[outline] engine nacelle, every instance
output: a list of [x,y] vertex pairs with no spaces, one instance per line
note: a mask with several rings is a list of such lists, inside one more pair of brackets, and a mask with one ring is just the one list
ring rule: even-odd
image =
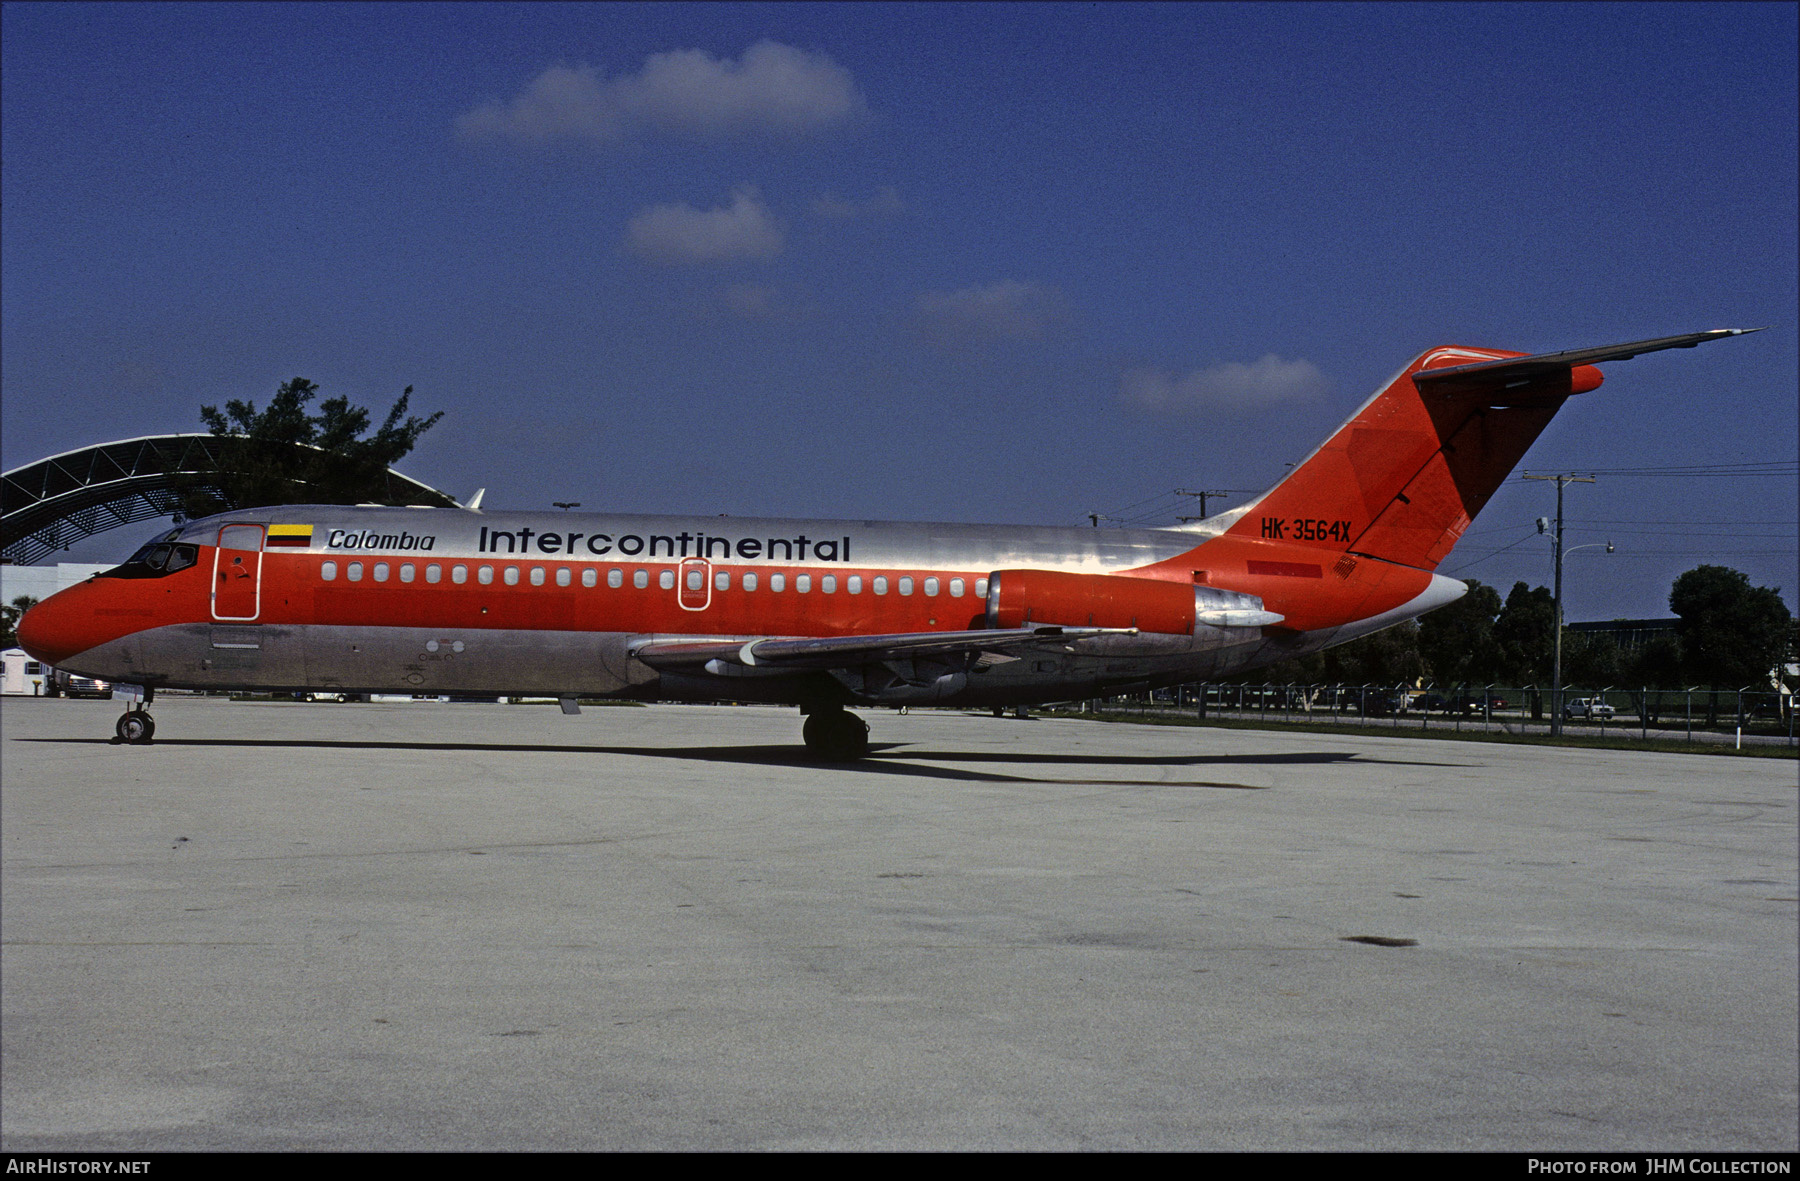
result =
[[1199,627],[1219,628],[1258,627],[1279,623],[1283,616],[1265,610],[1261,598],[1219,588],[1120,575],[1096,575],[1037,570],[994,571],[988,579],[987,626],[995,629],[1047,625],[1131,628],[1155,634],[1194,635]]

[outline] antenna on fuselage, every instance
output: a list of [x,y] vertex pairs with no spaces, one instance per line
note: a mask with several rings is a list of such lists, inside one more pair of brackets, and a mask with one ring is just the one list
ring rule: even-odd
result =
[[465,510],[478,513],[481,512],[480,505],[486,490],[484,487],[477,490],[466,502],[461,505]]

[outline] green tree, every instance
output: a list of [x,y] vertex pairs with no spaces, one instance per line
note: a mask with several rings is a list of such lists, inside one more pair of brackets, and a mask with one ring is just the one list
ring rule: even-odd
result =
[[1675,689],[1684,687],[1683,672],[1684,660],[1679,637],[1670,633],[1657,636],[1642,647],[1626,663],[1621,677],[1625,683],[1657,689]]
[[[259,412],[254,402],[232,399],[224,407],[202,406],[200,416],[213,435],[221,440],[219,470],[189,482],[181,489],[184,510],[192,517],[230,510],[289,503],[399,503],[387,491],[386,471],[414,448],[420,436],[442,417],[442,411],[425,418],[407,415],[412,386],[407,387],[374,434],[364,437],[371,424],[370,412],[340,396],[319,401],[316,414],[308,408],[320,391],[314,382],[298,377],[281,385],[267,407]],[[416,490],[406,498],[416,502]]]
[[1492,683],[1500,674],[1501,661],[1494,627],[1503,607],[1498,592],[1476,580],[1467,580],[1468,593],[1456,601],[1424,616],[1419,622],[1419,651],[1426,667],[1426,674],[1439,686]]
[[22,615],[39,601],[34,596],[22,595],[12,600],[10,604],[0,606],[0,648],[13,648],[18,646],[16,627]]
[[1409,620],[1317,654],[1321,664],[1316,679],[1325,683],[1395,685],[1414,682],[1425,674],[1425,663],[1419,652],[1419,624]]
[[1529,588],[1525,582],[1517,582],[1509,594],[1495,624],[1495,638],[1499,651],[1503,679],[1519,685],[1549,681],[1552,676],[1555,610],[1555,603],[1550,591],[1544,587]]
[[1517,582],[1508,596],[1495,625],[1495,637],[1499,650],[1502,679],[1519,686],[1538,685],[1543,688],[1529,695],[1533,718],[1541,717],[1547,688],[1552,678],[1554,659],[1555,602],[1551,592],[1545,587],[1529,588],[1525,582]]
[[1616,638],[1612,634],[1574,631],[1564,628],[1563,679],[1565,686],[1577,685],[1589,688],[1599,688],[1620,684],[1628,667]]
[[1747,575],[1727,567],[1702,565],[1679,576],[1672,586],[1668,603],[1680,621],[1676,629],[1681,641],[1684,671],[1691,683],[1732,690],[1747,686],[1760,690],[1770,689],[1770,679],[1786,657],[1794,624],[1778,589],[1751,587]]

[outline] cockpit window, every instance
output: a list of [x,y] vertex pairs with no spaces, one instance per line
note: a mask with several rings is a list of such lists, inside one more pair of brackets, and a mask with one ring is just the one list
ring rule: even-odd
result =
[[190,544],[180,544],[173,542],[181,531],[175,530],[156,538],[142,547],[121,565],[103,572],[99,577],[136,578],[162,577],[195,565],[198,559],[198,546]]

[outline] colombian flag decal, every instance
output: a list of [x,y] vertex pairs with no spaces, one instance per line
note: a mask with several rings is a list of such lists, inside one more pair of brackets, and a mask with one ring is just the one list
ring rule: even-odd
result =
[[309,525],[274,524],[268,527],[266,544],[270,547],[310,547],[312,543],[313,526]]

